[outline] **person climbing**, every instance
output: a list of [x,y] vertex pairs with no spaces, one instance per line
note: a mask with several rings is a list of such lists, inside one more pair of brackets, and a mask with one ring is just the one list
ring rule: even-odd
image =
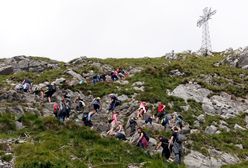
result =
[[113,111],[116,107],[117,106],[121,105],[121,101],[119,100],[118,99],[114,94],[110,94],[110,97],[112,101],[111,102],[108,109],[109,111]]
[[48,99],[49,104],[51,102],[51,98],[52,96],[56,91],[56,84],[55,83],[53,84],[49,84],[47,85],[47,89],[44,93],[44,97],[47,97]]
[[54,102],[53,107],[53,114],[54,114],[57,119],[58,117],[58,115],[60,110],[60,106],[58,102]]
[[146,102],[142,101],[141,100],[139,107],[137,111],[137,118],[143,118],[145,112],[146,113],[148,109],[148,104]]
[[115,133],[115,137],[120,140],[126,140],[126,136],[125,131],[123,126],[119,121],[117,128],[116,129],[117,131]]
[[95,74],[92,78],[92,82],[94,85],[98,82],[100,81],[100,76],[97,74]]
[[94,99],[93,100],[91,104],[93,107],[93,108],[97,114],[100,110],[101,108],[101,106],[100,97],[98,97]]
[[107,135],[112,135],[114,130],[117,125],[119,112],[113,112],[112,115],[110,122],[109,120],[110,125],[110,129],[107,133]]
[[95,113],[96,112],[92,111],[88,113],[84,113],[83,116],[82,120],[83,120],[85,126],[92,127],[93,126],[92,119],[92,118]]
[[148,146],[149,141],[149,137],[147,135],[140,126],[137,130],[137,131],[139,135],[139,137],[137,141],[137,146],[143,148],[147,148]]
[[116,75],[119,74],[115,71],[113,72],[111,72],[111,77],[112,81],[114,81],[118,80],[118,76]]
[[100,74],[100,81],[104,81],[102,82],[106,81],[106,74],[102,74],[101,76]]
[[136,123],[136,119],[137,118],[133,117],[129,120],[129,124],[127,128],[127,129],[130,128],[130,136],[133,136],[135,134],[136,130],[137,122]]
[[31,80],[27,79],[24,79],[22,83],[22,88],[24,92],[31,92],[32,90],[32,84]]
[[79,96],[74,100],[74,103],[76,103],[76,111],[81,112],[82,110],[83,112],[86,105],[83,99]]
[[169,159],[171,154],[171,150],[169,148],[169,140],[166,138],[162,136],[159,136],[158,140],[159,142],[156,147],[156,151],[157,150],[161,147],[163,148],[162,153],[162,158],[166,160],[167,160]]
[[179,138],[179,136],[180,128],[179,128],[175,126],[173,128],[173,132],[171,137],[169,141],[169,147],[170,149],[172,145],[172,152],[174,153],[175,157],[175,162],[176,164],[180,164],[181,163],[182,153],[182,142]]
[[62,100],[60,100],[59,105],[59,114],[58,112],[57,116],[59,120],[59,121],[64,122],[65,119],[67,115],[66,105],[64,101]]
[[158,102],[158,106],[156,116],[156,122],[157,122],[161,121],[165,114],[165,107],[166,107],[162,102]]

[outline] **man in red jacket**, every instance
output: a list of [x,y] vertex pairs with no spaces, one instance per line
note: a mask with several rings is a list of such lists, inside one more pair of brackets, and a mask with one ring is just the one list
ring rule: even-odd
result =
[[158,107],[156,115],[156,120],[158,123],[161,119],[162,121],[163,116],[164,118],[165,112],[165,107],[166,107],[162,102],[158,102]]

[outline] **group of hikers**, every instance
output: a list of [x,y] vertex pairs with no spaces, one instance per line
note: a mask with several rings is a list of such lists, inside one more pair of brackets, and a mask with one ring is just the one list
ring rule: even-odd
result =
[[[165,129],[171,129],[172,133],[171,137],[166,138],[162,136],[157,137],[158,143],[155,149],[163,148],[162,153],[163,158],[168,161],[171,161],[172,156],[177,164],[181,163],[182,151],[182,142],[184,141],[185,137],[180,133],[183,125],[183,121],[181,116],[174,112],[175,113],[170,114],[166,112],[166,105],[159,101],[156,108],[153,104],[148,103],[144,101],[141,101],[133,116],[129,118],[127,126],[122,123],[119,118],[120,113],[116,109],[116,107],[121,105],[122,103],[115,94],[110,94],[109,97],[110,101],[109,105],[107,109],[109,114],[111,113],[111,117],[108,121],[109,125],[109,129],[106,133],[107,136],[113,136],[120,140],[128,141],[133,144],[136,144],[137,146],[145,149],[148,148],[149,142],[149,136],[143,127],[138,127],[138,120],[144,120],[146,124],[153,124],[153,122],[161,124]],[[86,102],[79,96],[72,100],[70,96],[68,96],[66,92],[65,92],[60,95],[55,95],[56,99],[53,105],[53,111],[54,115],[59,121],[63,122],[70,117],[71,110],[73,104],[73,110],[77,112],[78,114],[82,113],[82,120],[85,126],[93,128],[93,124],[92,120],[95,114],[100,115],[102,110],[101,98],[97,97],[92,100],[88,107],[90,106],[89,111],[85,110]],[[23,92],[27,92],[34,93],[38,95],[43,102],[46,97],[48,102],[52,102],[52,97],[57,89],[56,84],[52,84],[48,83],[42,88],[32,90],[32,82],[26,78],[18,89],[22,90]],[[128,137],[127,135],[128,129],[129,131]]]
[[123,79],[128,76],[128,74],[125,70],[121,68],[117,68],[116,70],[109,72],[111,73],[105,74],[100,74],[102,75],[97,74],[93,75],[92,78],[92,82],[94,85],[99,82],[103,82],[107,80],[108,77],[110,77],[112,81],[116,81],[120,79]]

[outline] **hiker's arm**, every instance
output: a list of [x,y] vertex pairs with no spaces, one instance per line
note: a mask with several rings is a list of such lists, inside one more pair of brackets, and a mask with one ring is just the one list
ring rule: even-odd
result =
[[163,142],[159,142],[157,146],[156,145],[156,150],[157,150],[161,147],[162,143]]
[[145,134],[141,133],[139,138],[137,142],[139,142],[142,138],[144,135]]
[[172,135],[171,138],[170,138],[168,147],[169,149],[172,144],[174,137]]

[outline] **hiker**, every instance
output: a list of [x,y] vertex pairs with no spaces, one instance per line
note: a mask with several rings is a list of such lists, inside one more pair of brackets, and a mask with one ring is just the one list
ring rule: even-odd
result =
[[102,74],[101,76],[100,74],[100,81],[104,81],[102,82],[106,81],[106,74]]
[[116,126],[117,125],[119,112],[113,112],[112,115],[111,119],[109,121],[110,125],[110,129],[107,133],[107,135],[109,135],[113,134],[114,129]]
[[174,128],[173,126],[173,132],[171,137],[169,141],[169,149],[172,145],[172,152],[174,153],[175,157],[175,162],[176,164],[180,164],[181,163],[182,153],[182,142],[179,138],[179,136],[180,128],[179,128],[175,126]]
[[143,118],[145,112],[146,113],[148,109],[148,108],[147,104],[148,105],[146,102],[142,101],[142,103],[141,101],[138,109],[137,112],[137,118]]
[[101,107],[100,97],[98,97],[94,99],[93,100],[91,104],[93,107],[96,113],[98,113],[100,111]]
[[137,122],[135,120],[137,119],[134,117],[129,120],[129,124],[127,128],[127,129],[130,128],[130,136],[133,136],[134,135],[136,130]]
[[85,126],[92,127],[93,126],[92,119],[92,118],[95,113],[96,112],[92,111],[88,113],[84,113],[83,116],[82,120],[83,120]]
[[121,105],[121,101],[119,100],[118,99],[114,94],[110,94],[110,97],[112,101],[111,102],[108,109],[109,111],[113,111],[116,107],[116,106]]
[[69,97],[65,94],[62,98],[62,102],[64,103],[65,107],[65,117],[68,118],[69,118],[71,109],[71,101],[70,97]]
[[57,119],[58,117],[58,115],[60,110],[60,106],[58,102],[55,102],[53,105],[53,114],[54,114]]
[[158,102],[158,106],[156,116],[156,120],[157,122],[161,121],[165,114],[165,107],[166,107],[162,102]]
[[79,96],[75,99],[74,103],[76,103],[76,110],[79,112],[83,111],[85,106],[86,106],[83,99]]
[[59,118],[59,121],[64,122],[65,119],[67,115],[66,105],[64,101],[62,101],[64,100],[60,101],[59,106],[59,113],[57,115],[58,120]]
[[116,75],[119,74],[115,71],[113,72],[111,72],[111,77],[112,81],[114,81],[118,80],[118,76]]
[[98,82],[100,81],[100,76],[96,74],[96,76],[95,74],[92,78],[92,81],[94,85]]
[[169,123],[171,118],[170,114],[166,114],[161,120],[161,125],[164,126],[164,127],[166,130],[168,126],[169,128]]
[[24,79],[22,83],[22,88],[24,92],[31,92],[32,88],[32,82],[28,79]]
[[49,104],[51,102],[51,98],[52,96],[56,91],[56,84],[55,83],[53,84],[49,84],[47,85],[47,89],[44,93],[44,97],[47,97],[48,99]]
[[157,150],[161,147],[163,148],[162,153],[162,158],[166,160],[168,160],[170,158],[171,150],[169,148],[169,141],[168,139],[161,136],[159,136],[158,140],[159,142],[156,147],[156,151]]
[[148,146],[149,139],[147,135],[140,126],[137,130],[137,131],[139,135],[139,137],[137,141],[137,146],[143,148],[147,148]]
[[126,140],[126,137],[123,125],[120,123],[118,123],[118,125],[116,129],[117,131],[115,133],[115,137],[120,140]]

